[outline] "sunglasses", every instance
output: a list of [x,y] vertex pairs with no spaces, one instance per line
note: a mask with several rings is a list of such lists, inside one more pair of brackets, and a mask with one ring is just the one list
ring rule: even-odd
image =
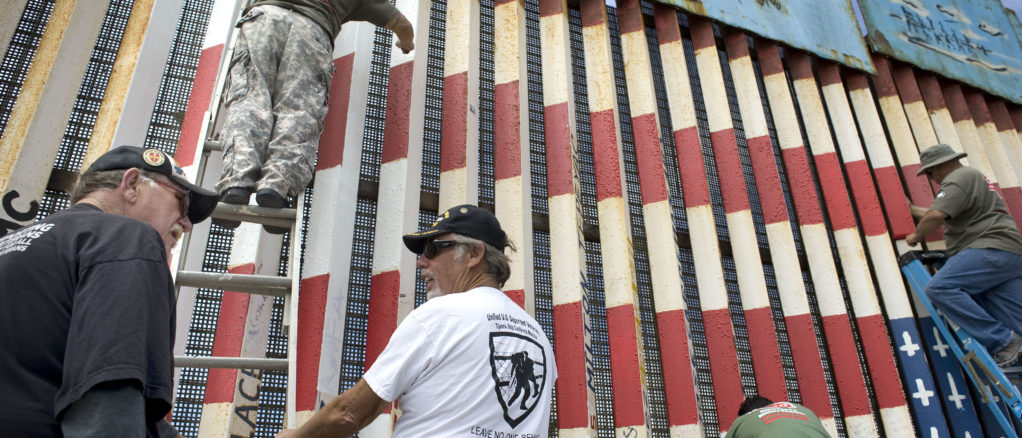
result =
[[421,255],[426,258],[431,259],[441,252],[455,246],[464,243],[453,240],[433,240],[425,244]]
[[175,196],[178,201],[181,213],[182,216],[187,217],[187,214],[190,202],[189,194],[183,189],[171,183],[146,177],[141,177],[144,179],[155,183],[176,193]]

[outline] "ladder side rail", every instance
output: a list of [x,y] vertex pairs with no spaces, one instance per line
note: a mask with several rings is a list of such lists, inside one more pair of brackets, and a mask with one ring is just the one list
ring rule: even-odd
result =
[[305,195],[304,191],[296,197],[296,214],[291,228],[288,267],[291,284],[290,292],[285,296],[285,317],[284,323],[287,327],[288,332],[287,345],[287,367],[288,371],[286,385],[285,427],[289,429],[296,429],[296,397],[298,322],[301,274],[301,254],[305,231],[303,224],[305,208]]

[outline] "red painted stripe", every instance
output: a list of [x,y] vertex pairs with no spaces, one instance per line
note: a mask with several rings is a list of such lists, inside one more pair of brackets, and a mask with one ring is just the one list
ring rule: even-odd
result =
[[882,315],[856,318],[861,337],[862,343],[869,366],[874,390],[878,406],[882,409],[903,406],[907,403],[902,389],[902,382],[898,373],[891,348],[892,342],[888,336]]
[[583,27],[587,27],[605,25],[606,19],[606,12],[604,0],[580,0],[579,4],[581,23]]
[[564,0],[539,0],[539,13],[540,17],[546,17],[555,15],[559,15],[564,13],[563,6],[564,8]]
[[695,403],[695,390],[692,372],[692,366],[689,350],[685,315],[683,310],[657,312],[657,328],[659,336],[668,423],[673,426],[695,424],[698,420],[698,410]]
[[684,198],[686,207],[692,207],[710,205],[710,198],[706,173],[698,131],[698,127],[692,126],[687,128],[676,130],[674,136]]
[[817,172],[831,224],[834,230],[853,228],[856,224],[847,190],[839,162],[836,153],[832,152],[814,156]]
[[[847,316],[843,314],[823,317],[823,323],[829,348],[830,358],[843,412],[847,416],[871,415],[871,411],[868,397],[865,388],[865,383],[851,329]],[[885,343],[884,348],[890,348],[890,343]]]
[[587,368],[585,352],[586,347],[584,333],[585,332],[581,302],[553,306],[554,326],[554,343],[558,375],[556,386],[558,396],[557,409],[558,426],[562,429],[587,427],[589,423],[589,415],[587,397]]
[[845,163],[845,168],[855,201],[863,231],[870,236],[875,236],[888,233],[883,210],[878,199],[868,163],[864,160]]
[[785,52],[786,56],[789,61],[789,67],[791,74],[793,80],[814,79],[811,60],[805,53],[790,49]]
[[1004,197],[1004,200],[1008,209],[1015,220],[1018,228],[1022,230],[1022,188],[1018,187],[1010,187],[1008,188],[1002,188],[1002,193]]
[[803,147],[782,150],[785,168],[793,201],[795,205],[799,223],[803,225],[819,224],[823,223],[823,219],[815,184],[812,177],[806,152]]
[[496,180],[500,180],[521,175],[522,158],[521,153],[521,137],[519,80],[495,85],[494,129],[495,155],[494,159],[495,163],[494,176]]
[[703,321],[710,361],[712,378],[720,428],[724,430],[728,430],[737,416],[737,411],[744,398],[734,341],[732,322],[729,309],[723,309],[703,311]]
[[334,60],[335,71],[332,80],[330,90],[329,108],[324,120],[324,128],[320,137],[319,152],[317,160],[316,169],[321,170],[340,166],[343,162],[343,154],[351,89],[354,54],[350,54]]
[[873,59],[877,72],[876,76],[873,76],[872,81],[877,93],[878,97],[885,97],[898,96],[898,91],[895,85],[894,79],[892,76],[891,67],[886,57],[877,54],[873,54]]
[[865,75],[853,70],[849,69],[844,71],[845,75],[844,76],[848,91],[869,90],[869,84]]
[[386,124],[383,137],[381,163],[387,163],[406,158],[408,154],[412,85],[412,78],[414,62],[406,62],[399,65],[391,67],[388,83],[386,114]]
[[389,342],[391,336],[397,325],[399,302],[400,275],[399,271],[387,271],[371,276],[369,312],[367,320],[365,358],[365,370],[369,369]]
[[681,36],[680,29],[677,17],[677,12],[674,8],[658,3],[654,3],[654,17],[656,30],[659,43],[662,45],[673,42],[681,41]]
[[780,57],[778,47],[776,43],[768,40],[758,39],[755,46],[762,73],[764,77],[776,74],[780,74],[784,72],[784,68]]
[[205,112],[209,107],[216,81],[220,59],[225,45],[220,44],[206,48],[201,51],[179,136],[178,142],[174,157],[179,164],[186,167],[193,164],[200,133],[203,127]]
[[781,186],[773,149],[769,136],[762,136],[747,140],[750,157],[765,223],[770,224],[789,221],[788,212]]
[[[224,291],[222,296],[212,351],[212,356],[219,357],[239,357],[242,349],[251,294],[232,291]],[[204,403],[224,403],[233,401],[238,371],[237,369],[209,369],[204,399]],[[252,263],[247,263],[228,269],[230,274],[252,275],[256,266]]]
[[613,393],[615,427],[621,427],[641,425],[645,423],[639,363],[635,311],[633,305],[621,305],[606,309],[607,326]]
[[708,20],[700,16],[693,14],[688,15],[692,43],[693,45],[693,50],[697,51],[706,48],[715,46],[714,33],[713,35],[712,23]]
[[546,143],[547,177],[547,190],[549,198],[573,192],[573,170],[571,137],[568,102],[547,106],[544,110],[544,131]]
[[1011,117],[1004,102],[999,99],[991,98],[988,103],[988,106],[990,110],[992,119],[998,131],[1014,131],[1015,129],[1012,122]]
[[525,305],[525,294],[523,289],[517,289],[515,290],[508,290],[504,291],[505,295],[509,297],[513,301],[517,304],[524,309]]
[[894,64],[893,69],[893,78],[897,86],[898,91],[902,101],[905,104],[915,103],[923,100],[918,83],[911,66],[900,64]]
[[643,204],[651,204],[669,199],[668,195],[659,138],[659,129],[655,114],[650,113],[633,117],[632,120],[637,164],[639,172],[641,196]]
[[948,109],[954,122],[958,122],[962,121],[971,120],[971,115],[960,86],[957,84],[949,84],[943,88],[943,92]]
[[638,0],[618,0],[616,12],[618,17],[620,35],[644,30],[642,14]]
[[444,94],[442,110],[441,168],[442,172],[466,167],[467,127],[467,110],[468,106],[467,97],[468,77],[466,72],[460,72],[444,78]]
[[618,156],[618,141],[616,136],[615,115],[613,109],[591,113],[590,118],[594,160],[594,168],[596,180],[596,193],[598,202],[609,198],[622,196],[622,184],[620,172],[620,164]]
[[818,67],[821,86],[833,85],[841,83],[841,76],[840,71],[837,65],[833,63],[824,61],[820,61]]
[[329,273],[301,279],[301,297],[299,301],[298,320],[296,397],[296,410],[301,411],[309,411],[314,410],[318,391],[317,386],[321,353],[329,279]]
[[784,400],[787,396],[786,386],[771,308],[766,306],[761,308],[744,310],[745,319],[747,324],[749,341],[758,390],[759,394],[773,400]]
[[988,123],[992,123],[993,119],[991,111],[987,104],[983,94],[979,91],[970,89],[970,90],[964,92],[964,96],[973,119],[977,126],[984,125]]
[[714,150],[716,167],[718,171],[720,186],[726,212],[730,213],[749,210],[750,206],[740,157],[737,147],[736,137],[733,129],[726,129],[711,133],[711,141]]
[[932,74],[920,70],[916,77],[917,81],[923,101],[928,110],[933,111],[947,108],[947,104],[943,96],[940,86],[936,77]]
[[902,239],[914,230],[914,223],[909,209],[905,201],[905,197],[897,167],[888,166],[881,168],[875,168],[874,172],[886,213],[894,239]]
[[799,315],[787,315],[785,320],[792,357],[803,405],[807,406],[822,418],[832,418],[832,408],[827,387],[820,354],[811,317],[808,313]]
[[738,30],[729,30],[726,34],[724,40],[726,50],[731,60],[736,60],[750,56],[750,54],[745,33]]

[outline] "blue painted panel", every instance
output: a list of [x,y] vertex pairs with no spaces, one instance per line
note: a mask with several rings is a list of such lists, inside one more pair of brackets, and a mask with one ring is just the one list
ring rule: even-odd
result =
[[658,2],[679,7],[689,12],[710,18],[723,23],[812,53],[819,57],[874,74],[875,70],[849,0],[714,0],[710,1],[690,0],[657,0]]
[[902,377],[906,385],[907,392],[906,397],[909,401],[915,414],[917,431],[924,437],[950,437],[944,415],[941,406],[941,397],[934,382],[926,360],[925,347],[915,324],[915,318],[894,319],[889,322],[892,337],[895,343],[900,365]]
[[979,88],[1017,103],[1022,103],[1022,48],[1013,25],[999,0],[858,0],[868,32],[868,40],[875,51]]
[[964,437],[968,436],[977,437],[983,436],[978,417],[967,383],[962,372],[960,364],[950,349],[949,345],[941,338],[932,318],[926,316],[918,319],[929,358],[934,370],[943,406],[955,437]]

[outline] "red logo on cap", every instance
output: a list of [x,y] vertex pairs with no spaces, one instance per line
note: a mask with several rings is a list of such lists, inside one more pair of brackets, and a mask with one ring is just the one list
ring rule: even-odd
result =
[[163,153],[155,149],[148,149],[143,152],[142,156],[144,161],[148,164],[155,167],[162,165],[165,161],[165,157]]

